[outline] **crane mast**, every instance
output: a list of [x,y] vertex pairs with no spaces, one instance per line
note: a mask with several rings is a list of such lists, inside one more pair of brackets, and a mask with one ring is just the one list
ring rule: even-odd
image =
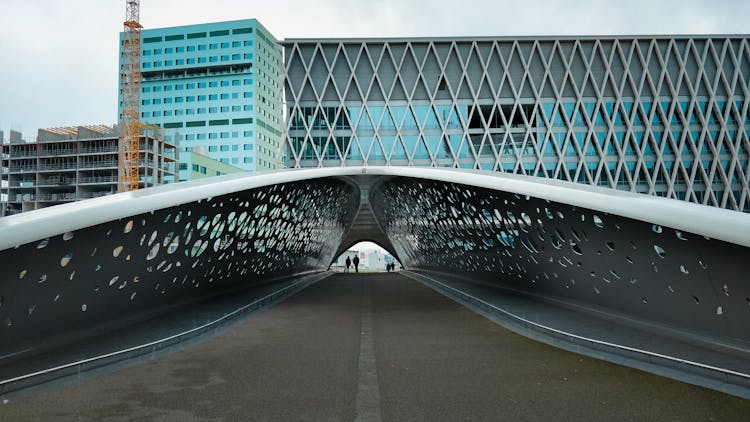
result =
[[120,136],[119,159],[119,192],[137,190],[139,187],[139,164],[140,132],[141,128],[140,117],[141,67],[141,31],[142,27],[139,22],[139,14],[140,0],[126,0],[126,19],[124,23],[120,78],[121,94]]

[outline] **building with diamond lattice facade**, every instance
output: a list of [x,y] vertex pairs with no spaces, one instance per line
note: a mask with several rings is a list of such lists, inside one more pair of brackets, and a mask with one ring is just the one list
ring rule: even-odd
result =
[[283,151],[288,167],[370,165],[453,167],[496,171],[552,178],[685,200],[735,210],[750,211],[750,141],[750,46],[747,35],[733,36],[544,37],[357,39],[292,39],[284,40],[286,117]]

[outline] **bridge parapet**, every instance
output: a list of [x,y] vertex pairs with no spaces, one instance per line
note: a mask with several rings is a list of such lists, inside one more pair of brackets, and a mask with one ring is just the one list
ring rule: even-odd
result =
[[[694,339],[701,337],[748,347],[750,338],[750,284],[739,266],[750,255],[747,247],[651,222],[526,195],[443,181],[397,177],[380,184],[373,194],[372,202],[379,205],[377,215],[398,254],[409,268],[463,275],[468,280],[554,299],[561,299],[586,310],[618,319],[675,330]],[[642,206],[635,197],[632,206]],[[664,211],[655,206],[654,212]]]
[[[121,325],[169,307],[229,290],[255,285],[283,277],[326,268],[333,258],[334,251],[349,228],[359,203],[357,188],[341,180],[324,179],[312,184],[300,181],[263,186],[175,205],[41,238],[0,252],[3,272],[0,276],[0,355],[8,359],[51,348],[57,344]],[[55,225],[53,213],[34,223]],[[76,212],[80,207],[59,208],[60,215]],[[100,212],[106,214],[112,211],[106,202],[101,202]],[[14,217],[5,220],[6,226],[17,221]]]
[[[406,268],[456,274],[471,281],[547,299],[563,301],[581,310],[750,358],[750,285],[743,274],[745,260],[750,256],[750,215],[674,200],[528,177],[487,172],[401,167],[348,167],[287,171],[258,175],[232,175],[154,188],[69,204],[0,219],[0,364],[186,302],[282,277],[327,269],[342,244],[360,238],[385,238]],[[361,215],[362,192],[368,192],[368,213]]]

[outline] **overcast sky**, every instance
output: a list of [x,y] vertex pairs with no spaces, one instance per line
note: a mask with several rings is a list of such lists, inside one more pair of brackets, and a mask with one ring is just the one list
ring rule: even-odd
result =
[[[256,18],[278,38],[328,37],[501,35],[669,34],[750,33],[750,0],[630,0],[626,1],[582,0],[246,0],[141,0],[141,22],[145,28],[153,28],[249,18]],[[0,26],[0,130],[19,129],[27,136],[35,136],[37,128],[85,124],[112,124],[116,121],[118,57],[117,41],[124,17],[124,0],[0,0],[2,4]]]

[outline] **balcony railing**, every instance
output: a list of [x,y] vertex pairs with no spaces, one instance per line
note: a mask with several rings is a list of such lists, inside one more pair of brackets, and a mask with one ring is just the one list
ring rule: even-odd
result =
[[118,162],[115,160],[105,160],[101,161],[85,162],[81,163],[80,168],[89,168],[112,167],[118,167]]
[[54,176],[41,180],[40,185],[52,186],[69,185],[75,184],[75,178]]
[[76,195],[72,192],[67,193],[43,194],[19,194],[15,195],[15,202],[43,201],[69,201],[76,200]]
[[80,199],[87,199],[101,197],[111,195],[117,192],[83,192],[77,197]]
[[33,151],[20,151],[22,152],[15,151],[10,154],[10,158],[13,159],[27,157],[35,157],[38,155],[36,151],[35,150]]
[[116,146],[112,146],[114,147],[97,147],[81,148],[80,153],[118,153],[119,151],[118,147]]
[[115,176],[93,176],[91,177],[79,177],[79,184],[94,183],[117,183],[119,179]]
[[74,149],[61,149],[43,150],[37,155],[41,157],[44,156],[50,156],[71,155],[75,155],[78,153],[76,149],[72,148]]
[[38,166],[38,171],[51,171],[55,170],[72,171],[76,171],[76,165],[75,161],[70,163],[54,163],[42,164]]
[[10,172],[12,173],[17,172],[34,172],[37,170],[36,166],[11,166],[10,168]]
[[70,193],[65,193],[43,194],[38,194],[34,195],[34,200],[39,201],[63,201],[76,200],[76,194],[72,192]]

